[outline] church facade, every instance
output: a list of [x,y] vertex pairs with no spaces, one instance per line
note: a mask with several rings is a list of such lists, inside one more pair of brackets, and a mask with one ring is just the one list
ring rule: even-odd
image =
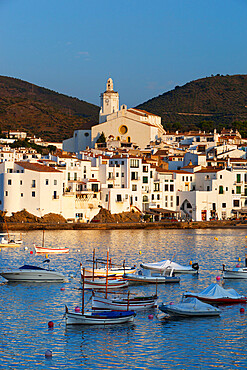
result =
[[101,94],[101,108],[99,116],[99,123],[91,127],[91,130],[76,130],[72,138],[63,141],[63,149],[72,152],[77,152],[81,150],[85,150],[87,146],[90,147],[94,147],[101,134],[104,133],[106,141],[117,141],[125,143],[131,143],[140,148],[145,148],[150,142],[161,138],[165,131],[161,123],[161,117],[157,116],[145,111],[133,108],[128,109],[126,105],[119,106],[119,92],[114,91],[112,78],[108,78],[106,86],[106,91]]

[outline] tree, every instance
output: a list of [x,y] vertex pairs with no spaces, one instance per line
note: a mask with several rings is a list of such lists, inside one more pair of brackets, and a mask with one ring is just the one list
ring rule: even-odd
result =
[[103,131],[97,140],[97,143],[105,143],[106,142],[106,138],[104,134],[104,133]]

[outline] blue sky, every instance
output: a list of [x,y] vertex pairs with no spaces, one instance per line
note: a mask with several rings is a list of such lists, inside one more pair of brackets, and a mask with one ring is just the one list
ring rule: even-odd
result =
[[247,68],[247,0],[103,0],[35,0],[0,0],[0,75],[19,78],[43,87],[99,105],[99,94],[105,90],[105,83],[109,76],[113,78],[115,90],[119,91],[121,104],[133,106],[172,89],[177,85],[182,85],[192,80],[216,74],[246,74]]

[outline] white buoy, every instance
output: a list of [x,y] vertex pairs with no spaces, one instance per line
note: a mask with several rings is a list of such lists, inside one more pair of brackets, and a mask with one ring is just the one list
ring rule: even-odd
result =
[[25,245],[24,250],[28,250],[28,246],[27,248]]

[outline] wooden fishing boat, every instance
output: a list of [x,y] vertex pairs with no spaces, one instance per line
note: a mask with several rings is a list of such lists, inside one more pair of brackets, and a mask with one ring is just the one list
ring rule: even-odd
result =
[[[95,312],[91,311],[87,312],[84,312],[84,278],[85,270],[83,270],[82,283],[82,308],[81,312],[69,312],[69,311],[66,305],[65,310],[65,315],[66,325],[108,325],[128,323],[133,322],[136,315],[134,311],[107,311]],[[107,288],[106,289],[106,299],[107,297]],[[106,286],[107,287],[107,283]]]
[[111,279],[108,276],[108,280],[107,278],[96,278],[93,280],[88,280],[86,277],[84,283],[85,289],[105,290],[108,289],[112,290],[116,290],[121,288],[125,288],[128,287],[128,281],[123,279],[121,280],[115,278]]
[[38,246],[34,243],[33,245],[37,254],[56,254],[65,253],[69,253],[69,248],[61,247],[57,248],[53,247],[46,247],[45,244],[45,238],[44,236],[45,234],[43,229],[42,245],[40,246]]
[[[99,258],[95,258],[95,248],[93,251],[93,259],[91,260],[87,260],[87,262],[92,262],[94,267],[90,268],[85,268],[85,277],[93,277],[91,276],[100,277],[106,277],[107,272],[107,268],[106,267],[107,263],[106,259]],[[108,275],[113,275],[117,277],[122,277],[126,273],[132,273],[136,272],[136,266],[127,266],[124,260],[122,265],[113,263],[112,262],[110,258],[108,261]],[[103,263],[104,267],[99,268],[98,265]]]
[[35,243],[34,246],[36,253],[41,254],[54,254],[52,253],[58,254],[65,253],[69,253],[69,248],[59,248],[49,247],[37,246]]
[[139,310],[148,309],[156,306],[157,304],[157,299],[158,299],[157,295],[150,296],[144,297],[146,296],[137,296],[132,298],[126,297],[119,297],[107,298],[94,295],[92,297],[92,309],[95,310],[132,310],[136,311]]

